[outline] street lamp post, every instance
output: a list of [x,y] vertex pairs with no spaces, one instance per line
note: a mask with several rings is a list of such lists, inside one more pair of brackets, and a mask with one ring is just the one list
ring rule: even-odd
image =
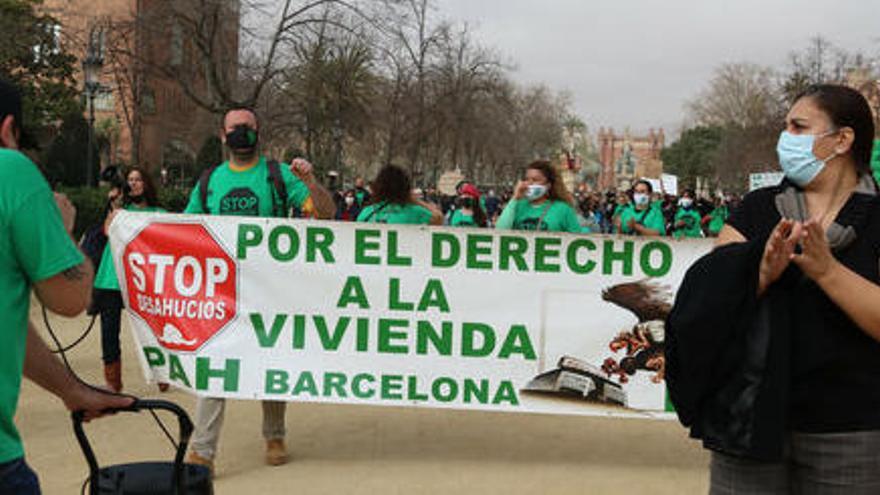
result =
[[100,74],[104,61],[92,39],[89,44],[86,55],[82,63],[84,78],[84,86],[89,107],[87,160],[86,167],[86,186],[92,186],[94,177],[93,168],[94,126],[95,121],[94,110],[94,100],[97,93],[101,88],[100,79]]

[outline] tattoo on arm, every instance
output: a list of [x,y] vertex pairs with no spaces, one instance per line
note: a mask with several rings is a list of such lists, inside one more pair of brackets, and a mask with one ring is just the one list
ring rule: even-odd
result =
[[78,281],[84,279],[86,274],[81,264],[63,271],[62,273],[65,278],[70,281]]

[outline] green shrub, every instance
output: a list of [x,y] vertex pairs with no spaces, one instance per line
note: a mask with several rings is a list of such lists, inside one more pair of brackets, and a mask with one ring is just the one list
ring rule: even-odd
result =
[[92,188],[84,187],[62,187],[57,191],[67,195],[76,208],[77,212],[74,230],[74,238],[78,240],[88,227],[103,221],[107,205],[107,195],[109,187]]
[[178,188],[169,188],[160,189],[159,194],[159,202],[161,206],[171,212],[182,212],[188,203],[190,191],[188,189]]
[[[74,229],[74,238],[79,239],[86,229],[93,225],[104,221],[107,204],[107,195],[110,188],[106,186],[98,188],[76,187],[62,187],[57,191],[67,195],[78,211]],[[159,205],[171,212],[182,212],[186,206],[189,198],[189,190],[177,188],[165,188],[160,190],[159,197]]]

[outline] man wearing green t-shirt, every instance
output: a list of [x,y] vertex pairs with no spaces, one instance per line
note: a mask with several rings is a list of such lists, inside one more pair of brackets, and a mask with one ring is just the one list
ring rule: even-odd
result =
[[365,187],[365,182],[362,177],[358,177],[355,179],[354,192],[355,200],[357,204],[359,209],[363,209],[366,205],[370,203],[371,196],[369,192]]
[[[332,197],[313,177],[311,164],[302,159],[295,159],[291,167],[272,165],[259,152],[258,118],[252,109],[235,107],[224,115],[221,139],[230,151],[230,159],[212,170],[209,176],[202,178],[193,190],[185,213],[221,215],[269,217],[286,217],[291,208],[303,215],[327,219],[334,217],[336,207]],[[220,398],[199,398],[197,402],[195,425],[188,462],[207,466],[212,470],[225,412],[225,400]],[[287,462],[285,439],[285,402],[263,401],[263,435],[266,441],[266,464],[278,466]],[[278,198],[281,190],[286,192],[286,198]],[[270,171],[270,166],[278,166],[275,172]],[[283,181],[283,188],[278,184],[277,180]],[[203,183],[208,190],[201,190]]]
[[20,392],[21,378],[25,376],[61,399],[70,411],[85,411],[88,419],[99,417],[105,409],[129,406],[133,399],[112,396],[93,390],[81,382],[53,355],[28,321],[30,294],[32,287],[40,302],[51,311],[69,317],[77,316],[88,307],[92,277],[92,266],[79,251],[70,236],[76,211],[64,196],[55,196],[35,165],[24,155],[17,151],[20,140],[21,100],[18,89],[0,80],[0,227],[0,291],[4,296],[0,301],[0,438],[0,494],[33,495],[40,493],[37,477],[25,462],[22,443],[13,422]]

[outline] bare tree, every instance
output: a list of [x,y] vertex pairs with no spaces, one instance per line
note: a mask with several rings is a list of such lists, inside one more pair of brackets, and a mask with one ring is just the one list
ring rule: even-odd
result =
[[752,64],[724,64],[717,69],[707,88],[686,105],[695,124],[722,129],[721,141],[716,151],[713,165],[716,181],[730,188],[741,189],[746,182],[749,173],[775,170],[777,161],[775,147],[786,109],[785,101],[770,69]]
[[423,172],[422,154],[425,143],[427,104],[427,77],[430,66],[430,60],[444,26],[432,24],[431,15],[434,8],[431,0],[402,0],[397,2],[388,2],[389,6],[397,13],[398,22],[389,29],[389,33],[394,41],[398,44],[413,72],[415,97],[413,108],[415,116],[414,137],[410,142],[408,160],[411,174],[415,177]]
[[780,114],[783,110],[783,103],[776,91],[773,70],[750,63],[723,64],[717,69],[707,88],[687,103],[686,107],[695,123],[700,125],[724,127],[735,126],[746,128],[760,127],[769,124],[778,124]]

